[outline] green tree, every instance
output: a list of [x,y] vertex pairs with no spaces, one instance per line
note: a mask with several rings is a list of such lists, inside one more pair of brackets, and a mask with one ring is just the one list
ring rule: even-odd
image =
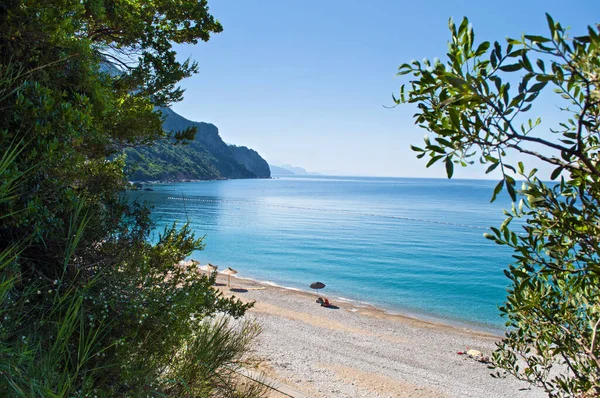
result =
[[[256,327],[242,322],[237,327],[227,319],[210,321],[219,312],[237,319],[250,307],[233,298],[225,298],[211,286],[215,282],[197,274],[193,268],[175,265],[203,244],[186,225],[166,227],[155,245],[147,241],[152,227],[149,208],[127,200],[122,149],[163,139],[191,138],[193,129],[168,135],[163,131],[161,114],[154,109],[182,99],[182,92],[176,83],[198,70],[194,61],[178,62],[172,43],[196,43],[223,29],[209,13],[206,1],[132,0],[7,0],[0,7],[0,396],[175,396],[244,395],[232,373],[243,358]],[[202,341],[221,341],[226,336],[232,343],[212,345],[208,354]],[[201,367],[204,372],[188,372]]]
[[[426,139],[423,147],[412,146],[420,158],[427,157],[427,166],[444,161],[448,177],[452,177],[455,165],[467,166],[477,162],[488,166],[486,174],[498,169],[502,176],[493,193],[492,201],[505,187],[514,204],[504,223],[485,237],[512,248],[514,261],[505,272],[511,283],[506,302],[500,309],[509,329],[492,358],[499,375],[507,372],[544,388],[550,396],[577,396],[588,397],[600,395],[600,168],[599,160],[600,92],[600,37],[596,28],[588,27],[586,35],[570,38],[567,30],[547,15],[550,36],[525,35],[519,40],[507,39],[507,44],[485,42],[476,44],[474,33],[466,17],[458,27],[450,20],[451,39],[446,62],[414,61],[400,66],[399,75],[411,75],[415,77],[394,98],[397,104],[417,103],[416,124],[434,134]],[[531,116],[536,98],[551,87],[556,95],[556,103],[564,118],[558,125],[544,127],[539,117]],[[537,177],[537,169],[527,169],[522,161],[511,164],[506,157],[510,154],[512,158],[527,155],[554,166],[551,183],[545,183]],[[510,230],[510,221],[516,217],[525,218],[521,231]]]

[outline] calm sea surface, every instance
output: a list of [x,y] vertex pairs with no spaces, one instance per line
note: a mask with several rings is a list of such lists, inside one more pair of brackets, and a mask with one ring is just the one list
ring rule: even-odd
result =
[[309,290],[308,284],[322,280],[327,286],[323,293],[333,298],[344,298],[374,304],[391,311],[490,328],[502,328],[504,323],[496,308],[504,301],[508,281],[502,271],[511,260],[510,248],[496,245],[482,236],[489,226],[498,226],[504,219],[502,208],[510,208],[510,201],[505,198],[489,204],[495,181],[427,179],[330,177],[290,177],[265,180],[235,180],[153,185],[154,191],[141,193],[140,198],[154,204],[153,216],[158,226],[154,236],[168,223],[189,220],[194,231],[200,236],[205,235],[206,249],[192,255],[204,264],[209,261],[223,269],[229,266],[239,271],[239,276],[272,282],[284,286]]

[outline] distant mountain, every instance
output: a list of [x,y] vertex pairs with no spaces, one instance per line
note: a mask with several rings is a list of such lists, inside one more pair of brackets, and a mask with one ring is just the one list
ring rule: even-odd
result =
[[320,173],[306,171],[304,168],[290,165],[289,164],[285,164],[281,166],[280,167],[291,172],[296,175],[320,175]]
[[272,176],[279,176],[294,175],[295,173],[287,169],[269,164],[269,166],[271,173]]
[[304,168],[300,167],[296,167],[288,164],[284,164],[280,167],[282,168],[290,171],[295,174],[299,175],[303,175],[307,174],[307,172]]
[[207,180],[212,179],[259,178],[270,178],[270,171],[267,163],[257,152],[248,148],[228,145],[222,140],[215,125],[207,123],[190,121],[168,108],[159,109],[166,117],[163,126],[166,132],[183,130],[189,127],[196,127],[197,131],[194,140],[184,145],[180,144],[175,145],[167,141],[159,142],[150,147],[126,149],[126,171],[130,180],[141,181],[175,181],[189,179]]

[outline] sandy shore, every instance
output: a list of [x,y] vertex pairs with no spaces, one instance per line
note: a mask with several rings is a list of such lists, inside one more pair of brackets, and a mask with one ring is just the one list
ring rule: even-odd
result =
[[[234,295],[244,301],[256,301],[248,316],[257,320],[262,326],[262,332],[256,344],[256,353],[264,362],[260,370],[270,378],[312,397],[408,397],[412,398],[431,397],[545,397],[543,392],[513,378],[496,379],[491,377],[487,365],[456,353],[468,348],[475,349],[489,355],[494,349],[498,336],[386,313],[373,307],[361,307],[342,302],[335,302],[337,309],[324,308],[315,303],[316,296],[311,293],[285,289],[249,280],[232,278],[232,290],[223,285],[226,279],[220,276],[218,285],[226,295]],[[274,392],[273,397],[282,396]]]

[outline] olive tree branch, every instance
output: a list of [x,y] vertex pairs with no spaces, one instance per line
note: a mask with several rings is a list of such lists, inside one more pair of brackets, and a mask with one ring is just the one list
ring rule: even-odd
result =
[[[596,366],[600,367],[600,360],[594,353],[585,343],[582,338],[575,336],[570,329],[559,323],[557,323],[560,329],[572,338],[589,356],[596,364]],[[549,317],[543,309],[539,309],[548,319],[552,320],[552,317]],[[599,323],[600,319],[599,319],[594,328],[594,340],[595,338],[595,333]],[[572,367],[569,362],[569,366],[576,375],[581,378],[573,367]]]
[[[577,166],[563,162],[555,158],[550,158],[537,152],[522,148],[515,144],[506,143],[508,146],[518,150],[523,153],[538,157],[540,159],[552,164],[555,164],[567,168],[577,170],[582,170],[600,177],[600,172],[585,154],[580,151],[574,151],[569,148],[563,146],[538,137],[534,137],[518,133],[511,122],[501,110],[490,100],[476,91],[473,87],[469,86],[473,91],[477,93],[480,97],[488,106],[492,107],[507,125],[508,129],[505,133],[509,138],[519,141],[524,141],[536,143],[563,152],[578,158],[587,166],[587,170],[579,166]],[[501,126],[495,126],[498,128]]]
[[[517,143],[509,142],[512,140],[516,140],[529,141],[552,147],[557,147],[568,152],[568,149],[561,146],[536,137],[525,136],[517,133],[509,122],[509,127],[513,133],[507,134],[507,138],[503,140],[500,139],[498,134],[484,125],[482,126],[482,130],[499,140],[493,147],[497,148],[503,146],[514,149],[522,153],[536,157],[548,163],[573,170],[583,170],[582,167],[576,164],[565,162],[557,158],[545,156],[538,152],[524,148]],[[481,147],[490,146],[490,143],[482,139],[476,140],[472,141]],[[491,124],[497,129],[501,131],[501,126],[498,125],[498,121]],[[501,117],[496,107],[492,107],[495,109],[497,115]]]

